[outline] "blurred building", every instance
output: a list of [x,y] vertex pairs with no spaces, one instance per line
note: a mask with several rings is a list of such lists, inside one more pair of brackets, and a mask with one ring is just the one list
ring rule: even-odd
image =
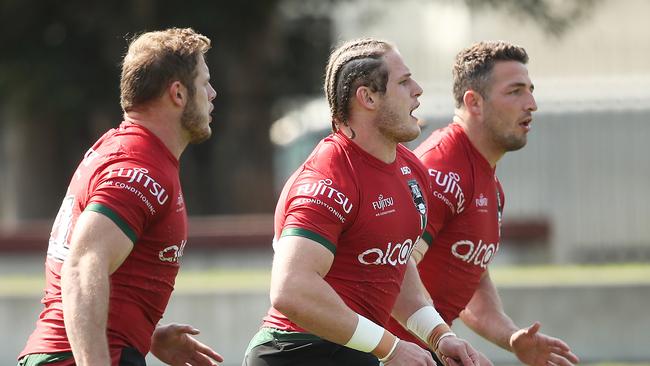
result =
[[[596,2],[563,32],[557,35],[520,13],[500,10],[468,8],[464,2],[427,1],[410,0],[401,2],[375,1],[342,2],[331,10],[337,40],[371,36],[395,42],[417,80],[424,88],[420,109],[414,113],[426,122],[421,138],[408,146],[413,147],[434,129],[448,124],[453,113],[451,86],[451,66],[458,51],[476,41],[488,39],[503,39],[525,46],[530,56],[529,71],[534,83],[539,110],[535,114],[528,145],[520,151],[507,154],[498,164],[498,173],[505,190],[504,242],[497,260],[515,259],[520,262],[564,262],[647,261],[650,257],[650,198],[646,191],[650,180],[650,28],[643,26],[645,15],[650,13],[650,3],[642,0],[615,1],[607,0]],[[302,162],[318,140],[329,133],[329,112],[324,98],[287,101],[287,112],[271,126],[270,136],[276,147],[275,185],[278,192],[289,174]],[[555,2],[558,12],[564,11],[562,2]]]

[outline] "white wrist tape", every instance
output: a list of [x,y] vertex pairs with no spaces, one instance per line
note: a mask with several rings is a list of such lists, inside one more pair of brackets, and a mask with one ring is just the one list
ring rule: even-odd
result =
[[433,306],[424,306],[412,314],[407,321],[407,329],[409,330],[419,337],[422,341],[427,342],[430,335],[434,328],[441,324],[445,324],[445,322]]
[[395,337],[395,340],[388,354],[382,358],[379,359],[379,361],[383,363],[387,361],[389,361],[388,360],[394,352],[400,340],[398,337]]
[[380,342],[384,334],[385,330],[384,328],[374,323],[361,315],[357,314],[358,318],[358,322],[354,333],[350,339],[344,346],[364,352],[370,352],[376,348]]

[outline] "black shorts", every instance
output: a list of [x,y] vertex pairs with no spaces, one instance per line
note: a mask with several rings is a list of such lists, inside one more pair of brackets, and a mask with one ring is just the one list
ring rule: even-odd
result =
[[[18,361],[18,366],[38,366],[52,364],[68,359],[72,357],[72,352],[61,352],[63,353],[39,354],[30,354],[25,356]],[[123,348],[121,354],[119,364],[119,366],[146,366],[145,358],[134,348]]]
[[432,355],[433,359],[436,363],[436,365],[445,365],[437,356],[434,351],[429,350],[430,354]]
[[320,366],[378,366],[380,361],[372,354],[359,351],[328,341],[307,333],[286,332],[271,328],[262,328],[255,336],[249,345],[242,366],[292,366],[297,365]]

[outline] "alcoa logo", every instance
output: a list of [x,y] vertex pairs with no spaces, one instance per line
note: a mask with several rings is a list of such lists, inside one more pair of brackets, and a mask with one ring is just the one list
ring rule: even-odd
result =
[[[378,248],[369,249],[358,255],[359,262],[366,265],[385,265],[389,264],[393,266],[399,264],[403,265],[406,264],[414,248],[414,243],[411,239],[407,239],[402,243],[398,243],[394,244],[391,242],[388,243],[385,250]],[[416,244],[420,238],[419,236],[415,241]]]
[[476,246],[471,240],[462,240],[455,243],[451,246],[451,252],[454,257],[458,258],[467,263],[480,266],[482,268],[486,268],[489,263],[498,249],[498,243],[494,244],[484,244],[481,239]]
[[159,252],[159,260],[163,262],[177,263],[182,256],[187,240],[182,240],[180,244],[168,246]]

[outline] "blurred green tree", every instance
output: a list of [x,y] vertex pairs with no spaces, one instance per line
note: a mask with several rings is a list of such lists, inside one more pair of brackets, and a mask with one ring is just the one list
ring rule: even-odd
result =
[[[191,148],[184,154],[181,174],[191,215],[256,212],[272,212],[275,201],[272,174],[272,149],[268,136],[269,125],[275,118],[273,106],[281,98],[293,95],[320,95],[323,69],[332,43],[331,21],[327,10],[332,3],[351,0],[304,0],[216,1],[122,0],[95,2],[76,0],[0,0],[0,46],[0,171],[0,219],[26,219],[52,217],[58,208],[62,195],[74,168],[85,150],[105,130],[117,125],[121,119],[119,104],[119,63],[128,43],[125,39],[139,32],[170,27],[191,27],[212,38],[214,47],[207,56],[214,86],[218,93],[213,114],[213,137],[209,142]],[[577,18],[587,13],[598,0],[577,0],[559,13],[552,0],[463,0],[472,8],[495,7],[517,12],[535,19],[552,35],[559,35]]]

